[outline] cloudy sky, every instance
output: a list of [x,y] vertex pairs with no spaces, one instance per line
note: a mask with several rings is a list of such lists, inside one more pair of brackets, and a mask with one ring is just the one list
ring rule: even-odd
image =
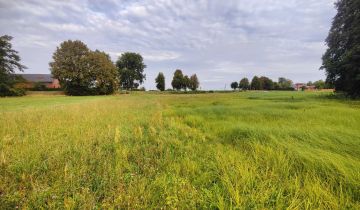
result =
[[144,85],[148,89],[155,89],[154,79],[159,71],[164,72],[169,88],[174,69],[182,69],[185,74],[197,74],[200,80],[202,89],[224,89],[225,84],[238,80],[245,76],[251,78],[255,75],[265,75],[275,80],[282,75],[296,82],[324,79],[324,72],[318,70],[321,64],[321,57],[326,48],[324,42],[336,11],[333,6],[334,0],[141,0],[0,0],[0,34],[7,34],[13,36],[13,46],[20,54],[24,65],[28,67],[25,73],[49,73],[49,63],[56,48],[62,41],[79,39],[86,43],[91,50],[98,49],[109,53],[114,62],[122,52],[129,51],[141,53],[145,59],[147,80]]

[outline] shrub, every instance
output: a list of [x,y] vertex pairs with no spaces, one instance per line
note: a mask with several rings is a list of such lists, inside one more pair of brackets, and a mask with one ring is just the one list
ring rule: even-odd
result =
[[33,88],[32,89],[32,90],[37,91],[45,91],[47,89],[46,85],[40,82],[36,82],[38,83],[35,83]]
[[25,90],[17,88],[13,88],[4,84],[0,84],[0,97],[11,96],[24,96],[26,94],[25,91]]

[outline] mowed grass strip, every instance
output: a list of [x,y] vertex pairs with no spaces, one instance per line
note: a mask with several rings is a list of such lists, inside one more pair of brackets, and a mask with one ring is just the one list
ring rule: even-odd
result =
[[332,98],[328,93],[288,92],[247,92],[243,93],[186,95],[139,93],[127,95],[96,97],[36,96],[0,99],[0,209],[27,208],[66,208],[70,209],[115,208],[145,209],[162,208],[196,209],[200,208],[227,209],[233,208],[284,209],[360,209],[360,102]]

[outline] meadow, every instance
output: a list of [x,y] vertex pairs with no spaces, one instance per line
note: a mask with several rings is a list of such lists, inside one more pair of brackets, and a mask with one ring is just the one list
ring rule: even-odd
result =
[[328,93],[295,92],[245,92],[235,93],[181,94],[135,93],[110,96],[76,97],[41,95],[34,95],[18,98],[0,98],[0,209],[22,208],[27,209],[95,209],[121,208],[138,209],[309,209],[360,209],[360,101],[335,98]]

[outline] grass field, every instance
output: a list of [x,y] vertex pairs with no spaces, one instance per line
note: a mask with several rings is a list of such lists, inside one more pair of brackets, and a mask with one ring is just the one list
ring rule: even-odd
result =
[[210,208],[215,209],[245,208],[250,209],[360,209],[360,102],[330,98],[328,93],[294,92],[247,92],[243,93],[186,95],[145,93],[99,97],[33,96],[0,99],[0,209],[27,208],[33,209],[48,208],[86,209],[103,208],[157,209],[161,208],[196,209]]

